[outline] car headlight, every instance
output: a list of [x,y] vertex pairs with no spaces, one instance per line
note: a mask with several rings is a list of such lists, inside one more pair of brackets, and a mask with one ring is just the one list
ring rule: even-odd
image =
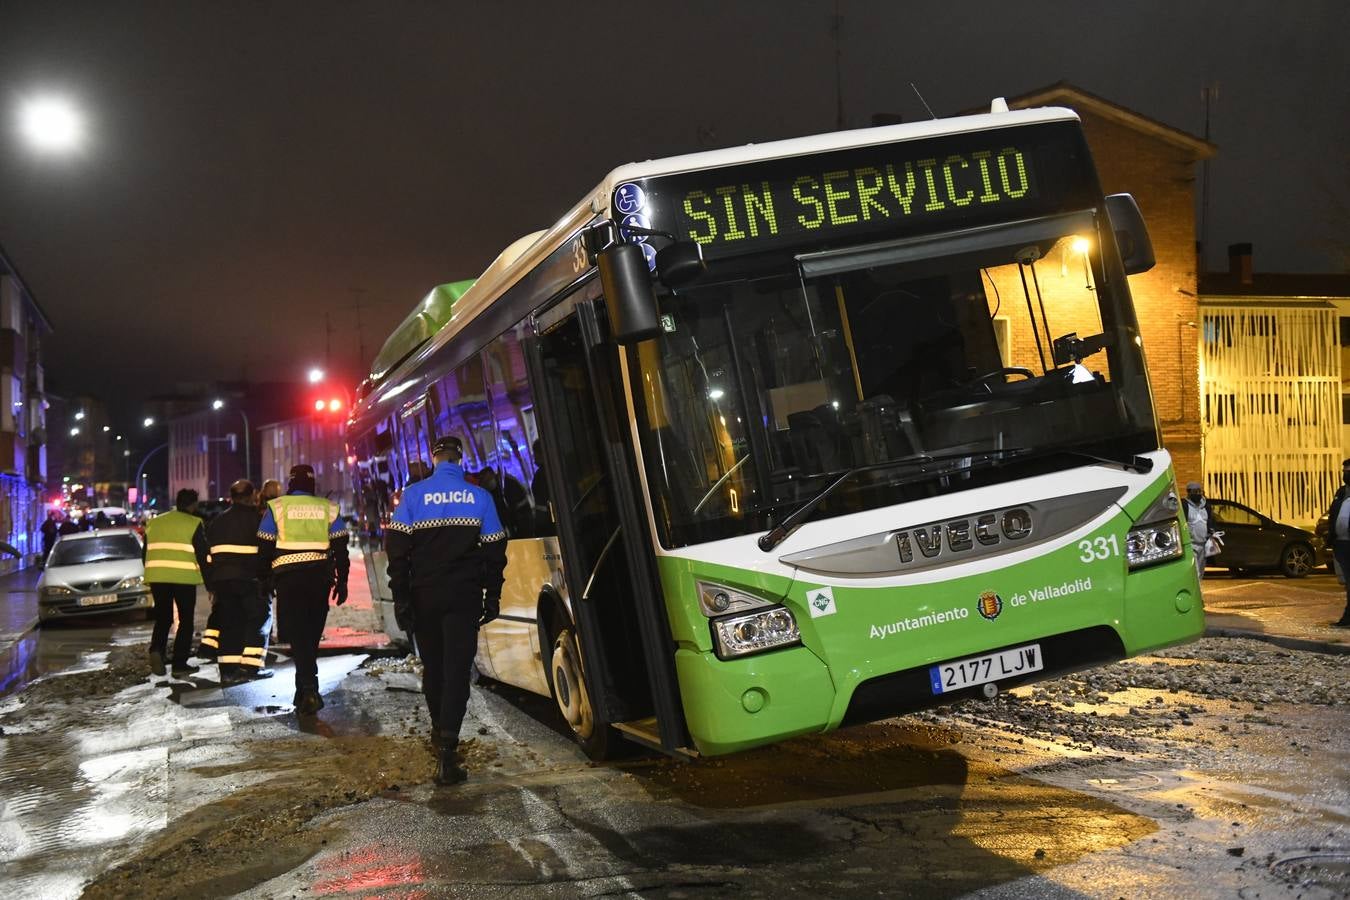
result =
[[132,576],[124,579],[116,585],[116,590],[126,590],[140,587],[144,585],[144,576]]
[[800,643],[801,637],[798,626],[791,612],[783,606],[776,606],[748,614],[717,619],[712,622],[718,658],[729,659]]
[[76,593],[73,589],[67,587],[54,585],[49,585],[41,588],[40,594],[49,597],[57,597],[70,596]]
[[1177,559],[1184,555],[1184,547],[1181,540],[1178,513],[1180,504],[1174,490],[1168,488],[1143,513],[1136,524],[1129,531],[1126,538],[1126,555],[1128,566],[1131,570]]

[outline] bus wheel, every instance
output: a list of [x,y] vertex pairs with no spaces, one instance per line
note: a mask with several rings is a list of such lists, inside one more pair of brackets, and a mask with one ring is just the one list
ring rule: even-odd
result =
[[610,756],[617,741],[613,741],[608,724],[597,720],[583,676],[579,651],[572,626],[564,626],[553,641],[549,664],[549,683],[552,695],[561,714],[579,744],[590,758],[600,760]]

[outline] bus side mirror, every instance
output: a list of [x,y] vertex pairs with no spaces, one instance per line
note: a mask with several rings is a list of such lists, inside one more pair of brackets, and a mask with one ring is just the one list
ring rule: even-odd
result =
[[1128,275],[1143,273],[1153,268],[1156,261],[1148,231],[1136,202],[1130,193],[1108,195],[1105,200],[1108,217],[1118,245],[1124,271]]
[[655,337],[661,333],[658,310],[646,257],[641,247],[635,244],[618,243],[597,252],[597,263],[609,315],[612,336],[617,343],[624,345],[635,343]]
[[708,271],[701,244],[688,241],[675,241],[656,253],[656,270],[659,278],[666,287],[676,289],[695,281]]

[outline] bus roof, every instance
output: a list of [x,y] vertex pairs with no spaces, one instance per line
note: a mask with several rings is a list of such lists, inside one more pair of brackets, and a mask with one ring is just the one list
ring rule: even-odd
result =
[[614,189],[628,181],[827,152],[987,130],[1060,121],[1078,121],[1077,113],[1067,108],[1055,107],[1008,111],[1001,98],[994,101],[989,113],[842,131],[625,164],[610,171],[597,187],[548,229],[515,241],[454,304],[452,318],[414,353],[409,354],[353,411],[355,421],[395,393],[400,394],[412,386],[396,376],[415,369],[544,259],[599,216],[609,215]]
[[697,153],[627,164],[613,169],[598,187],[596,197],[601,198],[606,211],[615,188],[628,181],[693,171],[703,171],[736,165],[809,155],[837,150],[885,144],[1013,126],[1058,121],[1075,121],[1079,118],[1074,111],[1064,108],[1048,108],[1008,111],[842,131]]

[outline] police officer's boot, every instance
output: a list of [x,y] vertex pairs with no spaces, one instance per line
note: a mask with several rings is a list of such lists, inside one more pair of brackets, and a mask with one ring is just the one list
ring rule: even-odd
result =
[[149,651],[149,663],[152,673],[157,676],[162,676],[166,674],[166,670],[163,652],[153,651]]
[[315,715],[324,705],[324,701],[316,688],[309,687],[298,689],[294,702],[297,714],[304,716]]
[[437,771],[435,777],[435,782],[439,785],[445,786],[457,784],[465,781],[468,776],[467,771],[462,767],[457,750],[457,735],[446,733],[440,733],[440,742]]

